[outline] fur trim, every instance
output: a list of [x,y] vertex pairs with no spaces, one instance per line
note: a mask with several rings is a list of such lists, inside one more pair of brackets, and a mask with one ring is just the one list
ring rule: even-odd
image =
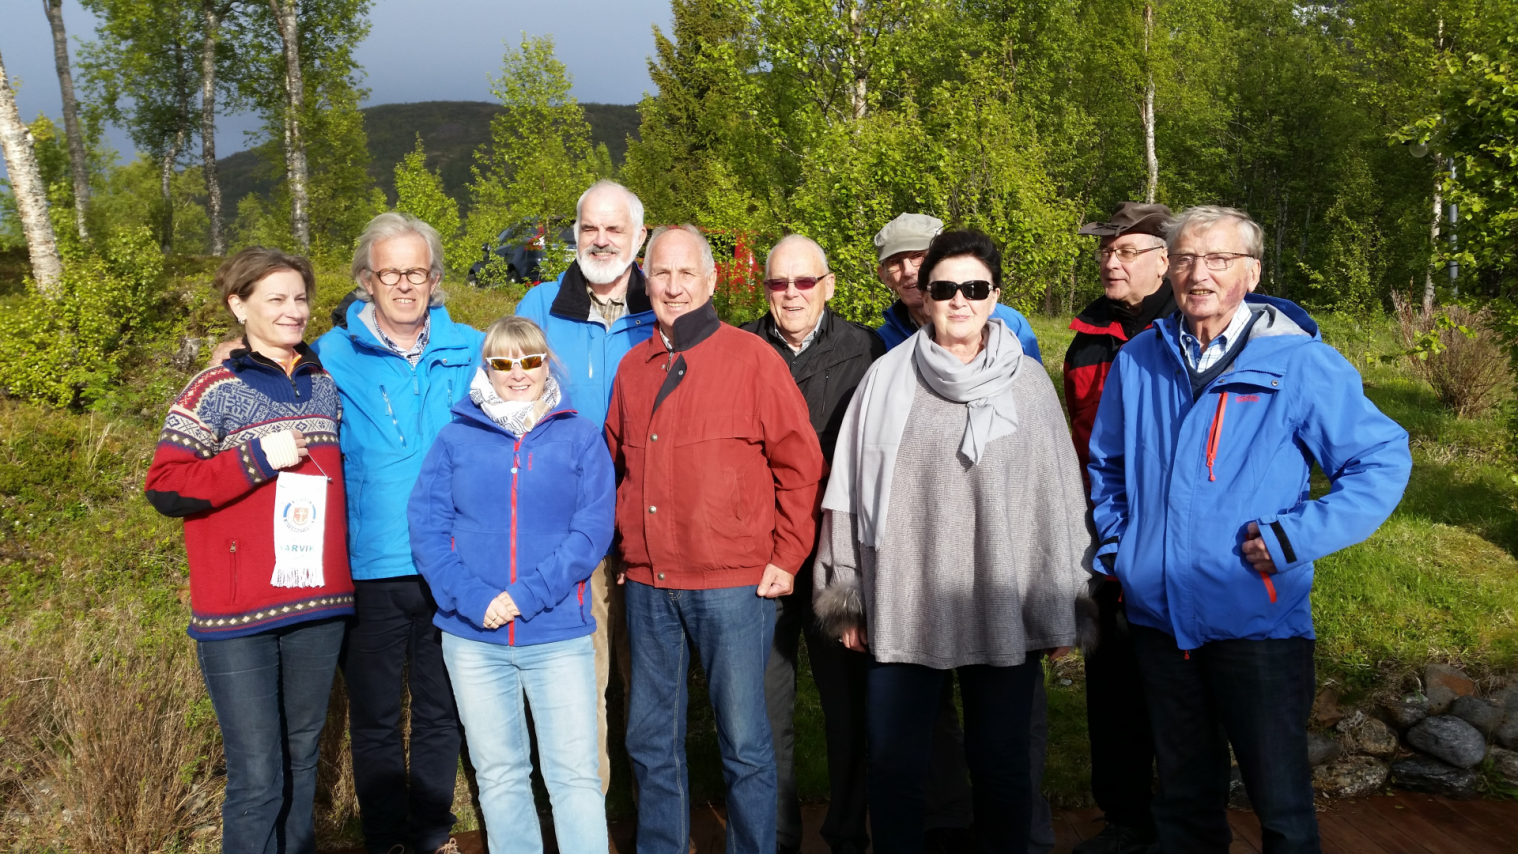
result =
[[866,620],[858,575],[850,572],[835,579],[834,583],[820,591],[814,598],[813,607],[819,628],[829,637],[836,639],[841,638],[844,631],[849,628],[865,629]]
[[1100,640],[1100,617],[1098,604],[1088,593],[1082,593],[1076,599],[1075,608],[1077,644],[1083,656],[1087,657],[1098,648]]

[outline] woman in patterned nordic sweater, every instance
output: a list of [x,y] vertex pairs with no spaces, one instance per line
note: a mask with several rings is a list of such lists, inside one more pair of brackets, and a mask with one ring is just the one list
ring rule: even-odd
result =
[[[224,737],[228,772],[223,818],[223,852],[315,851],[312,811],[318,743],[347,616],[353,613],[353,589],[347,559],[345,499],[338,439],[340,408],[335,384],[303,342],[315,280],[307,260],[266,249],[249,249],[232,258],[218,271],[216,283],[229,309],[245,329],[244,348],[195,377],[171,407],[146,481],[146,498],[163,514],[184,518],[192,603],[189,629]],[[305,562],[299,573],[276,569],[276,526],[292,518],[304,529],[321,525],[322,560]],[[325,503],[276,508],[280,471],[325,478]],[[291,776],[290,796],[285,796],[285,767]]]

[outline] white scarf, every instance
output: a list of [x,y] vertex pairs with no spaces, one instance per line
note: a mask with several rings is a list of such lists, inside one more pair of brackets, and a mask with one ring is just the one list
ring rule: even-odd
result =
[[551,376],[546,379],[543,392],[537,401],[506,401],[499,397],[490,381],[485,367],[480,367],[471,383],[470,398],[493,422],[520,438],[529,432],[543,414],[553,409],[562,400],[558,382]]
[[878,548],[884,536],[895,463],[915,394],[918,374],[931,389],[949,401],[968,404],[967,418],[959,449],[972,464],[978,463],[987,444],[1017,430],[1016,404],[1010,389],[1023,357],[1021,345],[1002,320],[993,317],[987,322],[985,348],[968,365],[934,342],[932,325],[921,327],[911,339],[887,353],[872,366],[854,394],[841,427],[822,509],[849,512],[857,521],[859,543]]

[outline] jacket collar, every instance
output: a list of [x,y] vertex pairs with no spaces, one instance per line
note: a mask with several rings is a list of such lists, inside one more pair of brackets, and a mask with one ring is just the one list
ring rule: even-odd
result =
[[[284,368],[271,359],[252,349],[246,337],[241,342],[242,346],[232,351],[228,358],[234,372],[250,369],[273,371],[285,376]],[[300,342],[294,349],[299,357],[299,361],[290,375],[308,370],[313,371],[323,370],[322,364],[314,351],[309,348],[305,342]]]
[[788,363],[800,360],[808,355],[820,352],[825,342],[833,331],[834,315],[830,308],[825,305],[813,332],[814,336],[811,345],[801,353],[794,352],[782,335],[772,315],[767,312],[754,323],[751,331],[757,334],[773,347]]
[[1135,312],[1129,312],[1120,307],[1118,303],[1104,296],[1092,302],[1072,320],[1069,328],[1078,332],[1112,335],[1126,341],[1161,318],[1169,316],[1176,311],[1173,289],[1169,280],[1165,279],[1158,290],[1143,299]]
[[[451,412],[461,420],[476,423],[480,426],[515,438],[519,438],[502,427],[488,416],[481,407],[467,395],[452,405]],[[578,413],[569,398],[568,390],[560,383],[560,400],[558,406],[544,414],[534,426],[529,435],[551,420]]]
[[[472,344],[457,332],[460,325],[452,321],[446,307],[440,305],[429,308],[430,331],[428,343],[423,355],[444,349],[470,349]],[[342,329],[356,345],[362,345],[401,358],[373,336],[359,316],[366,303],[357,299],[348,306],[347,323]]]
[[[708,299],[703,305],[676,319],[671,338],[671,349],[676,353],[690,350],[712,336],[721,327],[721,322],[715,310],[712,300]],[[651,343],[656,352],[665,352],[661,335],[652,336]]]
[[[1265,369],[1262,361],[1272,359],[1284,348],[1322,340],[1318,325],[1304,309],[1289,300],[1251,293],[1246,295],[1239,309],[1264,314],[1252,327],[1241,345],[1247,345],[1237,356],[1232,370]],[[1178,310],[1167,318],[1157,320],[1154,324],[1172,357],[1183,367],[1186,363],[1181,351],[1182,314]],[[1262,347],[1262,342],[1276,339]]]
[[903,301],[899,298],[881,313],[886,323],[895,327],[908,336],[914,333],[919,326],[911,316]]
[[[550,314],[582,322],[588,320],[591,304],[585,280],[577,260],[560,276],[558,292],[550,308]],[[626,298],[627,315],[651,311],[651,303],[646,291],[645,276],[635,262],[631,267]]]

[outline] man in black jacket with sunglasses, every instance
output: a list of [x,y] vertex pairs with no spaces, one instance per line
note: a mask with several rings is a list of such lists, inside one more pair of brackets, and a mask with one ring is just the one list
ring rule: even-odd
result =
[[[777,599],[777,618],[773,646],[766,674],[766,693],[778,772],[778,851],[800,851],[802,826],[796,786],[793,719],[800,638],[804,635],[825,718],[831,800],[821,832],[835,853],[863,852],[869,841],[866,826],[866,764],[864,716],[864,668],[869,656],[846,649],[820,632],[811,608],[810,560],[795,581],[794,593]],[[765,280],[770,313],[742,327],[768,341],[787,363],[804,398],[825,459],[830,465],[839,427],[857,385],[875,359],[884,354],[886,347],[874,331],[837,316],[826,306],[834,291],[835,278],[828,268],[825,252],[813,239],[792,234],[775,245],[767,259]]]

